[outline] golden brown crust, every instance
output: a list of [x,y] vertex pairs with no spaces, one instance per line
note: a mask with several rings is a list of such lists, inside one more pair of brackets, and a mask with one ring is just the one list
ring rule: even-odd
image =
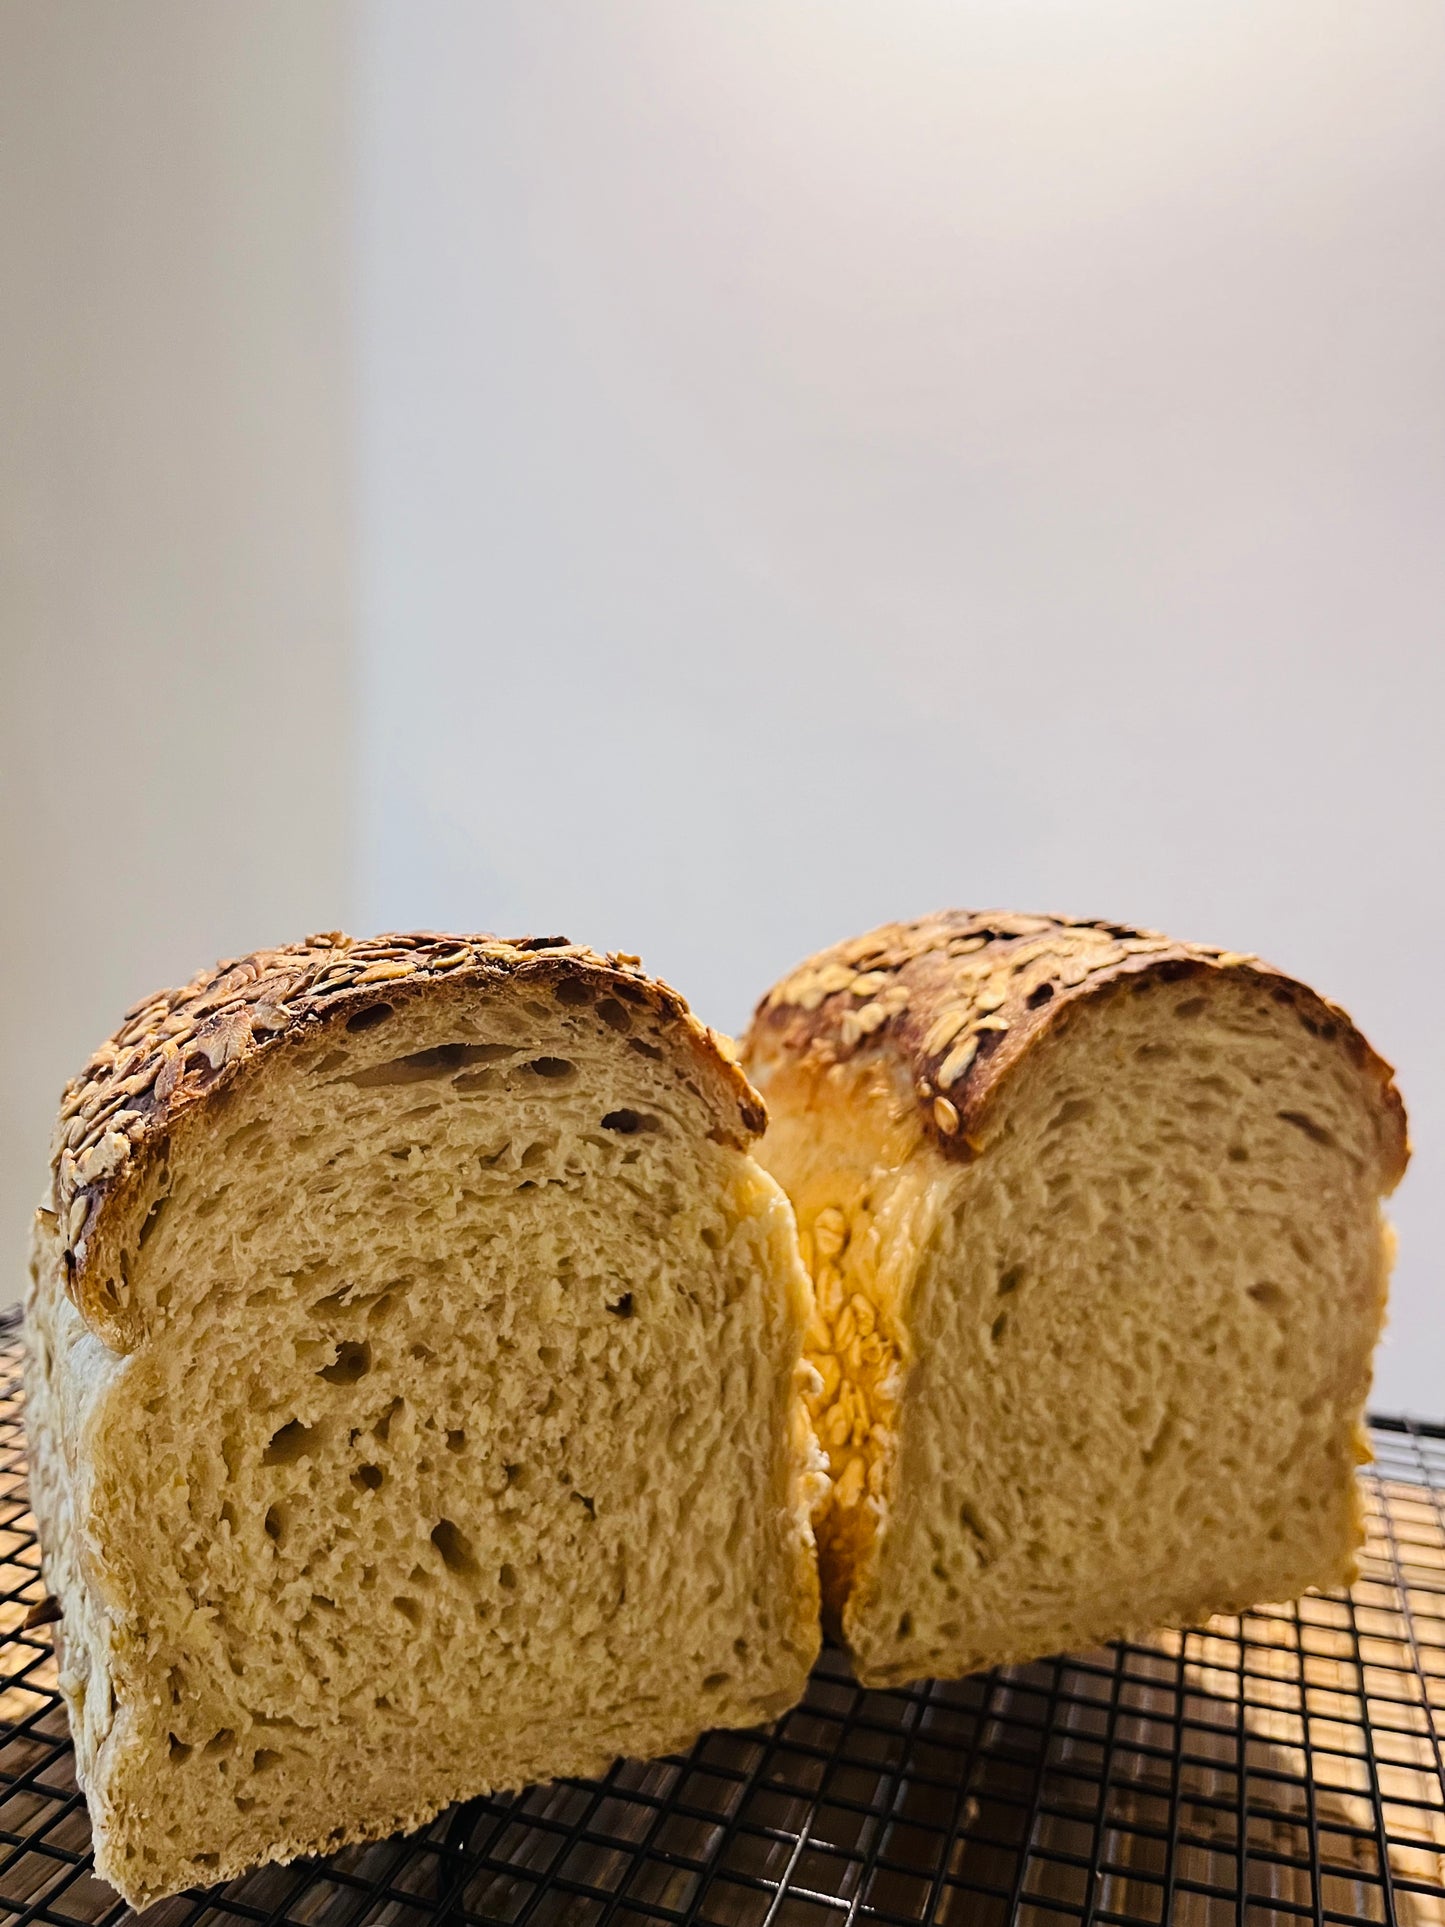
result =
[[132,1006],[119,1029],[65,1088],[51,1151],[51,1188],[40,1209],[61,1242],[66,1287],[91,1329],[117,1352],[136,1342],[123,1264],[124,1231],[174,1130],[215,1102],[277,1051],[338,1025],[362,1028],[368,1010],[440,991],[449,994],[508,979],[551,984],[566,978],[585,980],[673,1023],[720,1093],[717,1130],[744,1150],[766,1126],[765,1107],[734,1061],[725,1041],[697,1020],[678,991],[644,973],[636,955],[600,954],[560,937],[501,939],[488,935],[393,933],[362,941],[330,931],[287,946],[221,962],[179,989],[162,991]]
[[1092,920],[992,911],[953,910],[882,927],[816,954],[771,990],[758,1006],[742,1053],[745,1067],[789,1059],[818,1073],[872,1050],[889,1052],[910,1076],[924,1129],[946,1156],[966,1163],[980,1147],[992,1100],[1008,1072],[1075,1005],[1127,980],[1242,970],[1267,985],[1311,1033],[1336,1039],[1377,1090],[1382,1186],[1393,1190],[1408,1160],[1405,1112],[1390,1066],[1373,1051],[1343,1010],[1254,956],[1178,941],[1144,929]]

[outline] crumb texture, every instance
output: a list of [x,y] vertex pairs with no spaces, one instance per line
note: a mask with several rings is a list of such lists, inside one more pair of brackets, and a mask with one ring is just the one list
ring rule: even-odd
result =
[[916,1089],[917,1058],[883,1032],[863,1047],[816,1023],[783,1039],[764,1011],[746,1056],[773,1113],[761,1155],[793,1197],[817,1295],[807,1350],[823,1382],[813,1407],[834,1480],[818,1519],[825,1602],[868,1684],[962,1673],[1326,1586],[1349,1578],[1360,1532],[1353,1472],[1389,1269],[1379,1201],[1399,1174],[1398,1099],[1380,1088],[1380,1062],[1312,995],[1227,952],[1224,962],[1166,956],[1164,969],[1113,965],[1049,998],[1051,1020],[991,1082],[986,1105],[961,1093],[969,1156],[943,1152]]
[[533,979],[483,979],[370,1001],[297,1033],[150,1151],[126,1288],[136,1337],[124,1354],[101,1343],[68,1292],[65,1229],[42,1213],[30,1310],[35,1482],[49,1582],[65,1603],[65,1685],[95,1825],[99,1870],[133,1902],[422,1821],[454,1799],[686,1745],[703,1728],[772,1718],[800,1695],[817,1645],[808,1437],[796,1392],[809,1295],[785,1197],[718,1122],[720,1100],[674,1013],[649,994],[619,995],[613,976],[576,970]]

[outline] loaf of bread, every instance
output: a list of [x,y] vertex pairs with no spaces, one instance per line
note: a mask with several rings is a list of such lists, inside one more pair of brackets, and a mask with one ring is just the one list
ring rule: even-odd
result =
[[63,1607],[61,1668],[101,1874],[137,1907],[187,1886],[422,1823],[455,1799],[688,1745],[704,1727],[767,1721],[799,1697],[819,1641],[816,1566],[808,1515],[822,1477],[799,1393],[810,1293],[785,1196],[748,1153],[765,1120],[756,1095],[710,1031],[632,959],[545,940],[408,935],[358,943],[334,933],[235,962],[140,1004],[66,1092],[54,1147],[53,1192],[38,1217],[29,1311],[28,1425],[47,1583]]
[[867,1685],[960,1674],[1347,1581],[1362,1531],[1354,1471],[1366,1451],[1361,1421],[1390,1263],[1379,1207],[1406,1164],[1405,1116],[1389,1071],[1339,1009],[1257,960],[1116,925],[1032,916],[951,912],[875,931],[816,956],[774,989],[758,1008],[742,1059],[771,1111],[760,1157],[792,1197],[817,1302],[807,1350],[822,1379],[813,1410],[834,1482],[818,1521],[824,1605]]

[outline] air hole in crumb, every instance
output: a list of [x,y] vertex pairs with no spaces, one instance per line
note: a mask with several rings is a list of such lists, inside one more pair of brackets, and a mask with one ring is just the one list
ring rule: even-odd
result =
[[370,1344],[365,1341],[344,1341],[338,1347],[335,1361],[320,1371],[319,1376],[328,1383],[340,1385],[354,1384],[368,1373],[371,1367],[372,1357]]
[[591,1002],[591,992],[585,984],[575,979],[568,978],[557,982],[553,987],[553,994],[558,1002],[567,1006],[578,1007]]
[[383,1694],[375,1697],[374,1702],[374,1710],[385,1712],[392,1710],[392,1701],[388,1695]]
[[348,1081],[358,1089],[398,1086],[449,1076],[470,1066],[494,1061],[497,1050],[495,1046],[472,1044],[458,1041],[435,1046],[374,1065],[352,1074]]
[[351,1477],[351,1483],[359,1490],[378,1490],[383,1483],[385,1475],[381,1467],[375,1464],[368,1463],[361,1466]]
[[415,1626],[419,1626],[423,1619],[423,1612],[419,1602],[409,1596],[396,1596],[392,1602],[400,1614]]
[[1027,999],[1027,1006],[1031,1009],[1038,1009],[1051,1000],[1055,994],[1055,989],[1052,983],[1044,983],[1037,986],[1029,995]]
[[1267,1281],[1263,1281],[1247,1287],[1247,1295],[1271,1312],[1279,1310],[1286,1303],[1286,1294],[1277,1284]]
[[191,1864],[204,1869],[213,1869],[219,1866],[219,1853],[214,1851],[199,1852],[192,1856]]
[[235,1511],[231,1501],[227,1500],[222,1505],[220,1511],[221,1522],[227,1525],[233,1533],[236,1529],[237,1520]]
[[1281,1111],[1276,1114],[1280,1119],[1300,1131],[1312,1141],[1321,1145],[1334,1147],[1335,1139],[1329,1130],[1305,1113],[1290,1111]]
[[1199,1016],[1205,1011],[1206,1001],[1203,997],[1193,997],[1180,1002],[1176,1007],[1175,1013],[1178,1018],[1191,1019]]
[[509,1486],[520,1484],[523,1480],[524,1468],[521,1464],[509,1463],[503,1466],[503,1471],[506,1481]]
[[1026,1274],[1025,1264],[1019,1263],[1009,1267],[1000,1274],[996,1286],[997,1295],[1002,1296],[1010,1295],[1018,1289]]
[[608,997],[600,1000],[597,1006],[597,1014],[610,1028],[619,1033],[624,1034],[629,1031],[631,1021],[625,1008],[617,999]]
[[550,1056],[545,1056],[532,1060],[529,1067],[535,1074],[545,1079],[553,1080],[562,1078],[571,1074],[575,1067],[569,1060]]
[[732,1675],[726,1671],[712,1672],[705,1677],[702,1683],[703,1690],[707,1692],[716,1692],[731,1683]]
[[704,1226],[701,1231],[701,1237],[704,1244],[708,1249],[715,1252],[722,1248],[723,1240],[722,1234],[715,1228],[711,1226]]
[[601,1120],[602,1128],[626,1136],[657,1131],[662,1127],[657,1117],[627,1108],[623,1108],[604,1115]]
[[459,1453],[464,1450],[466,1443],[466,1433],[464,1428],[455,1428],[447,1431],[446,1438],[446,1445],[448,1450],[454,1453]]
[[430,1536],[448,1570],[467,1578],[474,1577],[479,1569],[472,1544],[467,1535],[453,1522],[443,1517],[434,1528]]
[[180,1740],[175,1734],[170,1733],[168,1742],[170,1759],[178,1764],[184,1763],[190,1756],[193,1750],[192,1746]]
[[235,1735],[232,1729],[224,1728],[219,1730],[205,1746],[203,1752],[205,1757],[217,1757],[229,1751],[234,1745]]
[[393,1007],[390,1003],[381,1002],[354,1013],[346,1022],[347,1031],[353,1033],[363,1032],[371,1029],[383,1022],[393,1014]]
[[253,1773],[261,1774],[272,1770],[283,1762],[284,1755],[278,1750],[263,1747],[257,1750],[253,1759]]
[[1145,1466],[1152,1468],[1172,1443],[1177,1430],[1177,1421],[1173,1408],[1168,1408],[1148,1446],[1143,1449],[1141,1456]]
[[594,1499],[584,1495],[574,1490],[571,1496],[579,1501],[591,1518],[596,1519],[596,1508]]
[[661,1062],[665,1053],[660,1047],[641,1038],[634,1037],[627,1040],[629,1048],[653,1061]]
[[607,1311],[621,1318],[631,1318],[633,1314],[633,1293],[625,1292],[618,1299],[607,1304]]
[[510,1563],[504,1563],[499,1570],[498,1583],[505,1590],[514,1590],[517,1583],[516,1572]]
[[994,1343],[1000,1342],[1007,1329],[1009,1315],[1007,1311],[1003,1311],[992,1322],[990,1330],[991,1338]]
[[913,1621],[910,1613],[904,1612],[897,1621],[896,1637],[901,1640],[907,1639],[912,1635],[913,1627]]
[[423,1341],[417,1340],[410,1348],[410,1355],[413,1359],[423,1362],[432,1360],[435,1356],[435,1352]]
[[239,1813],[243,1815],[249,1814],[253,1810],[257,1803],[254,1797],[243,1795],[237,1792],[234,1796],[234,1803]]
[[292,1463],[306,1455],[320,1430],[319,1426],[309,1428],[297,1418],[282,1427],[274,1434],[263,1455],[263,1464],[270,1465]]
[[1229,1147],[1227,1154],[1229,1161],[1236,1163],[1244,1163],[1249,1161],[1249,1152],[1244,1145],[1237,1144]]
[[158,1198],[151,1206],[142,1225],[139,1235],[138,1244],[140,1248],[144,1247],[159,1225],[161,1215],[166,1199]]
[[539,1363],[548,1370],[554,1369],[560,1363],[560,1351],[555,1346],[541,1345],[538,1352]]
[[264,1521],[264,1528],[268,1536],[279,1545],[283,1539],[285,1523],[281,1508],[273,1504],[267,1511]]
[[1051,1119],[1048,1126],[1051,1131],[1077,1121],[1090,1119],[1094,1113],[1095,1107],[1093,1101],[1087,1098],[1073,1098],[1065,1101]]

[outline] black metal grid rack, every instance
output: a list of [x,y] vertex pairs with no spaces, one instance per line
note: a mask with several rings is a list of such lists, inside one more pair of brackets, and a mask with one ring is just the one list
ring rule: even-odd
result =
[[[705,1736],[686,1758],[617,1765],[598,1783],[567,1781],[457,1807],[420,1834],[277,1869],[163,1903],[146,1917],[156,1927],[244,1922],[256,1927],[511,1923],[511,1927],[642,1927],[643,1923],[709,1922],[719,1927],[814,1927],[943,1922],[969,1927],[1209,1927],[1344,1923],[1445,1927],[1445,1430],[1382,1417],[1373,1425],[1377,1463],[1363,1475],[1372,1524],[1363,1577],[1351,1592],[1216,1620],[1208,1628],[899,1691],[862,1691],[837,1653],[825,1652],[802,1705],[766,1731]],[[48,1633],[21,1623],[42,1592],[33,1523],[27,1508],[18,1337],[0,1329],[0,1921],[86,1927],[119,1922],[128,1910],[95,1875]]]

